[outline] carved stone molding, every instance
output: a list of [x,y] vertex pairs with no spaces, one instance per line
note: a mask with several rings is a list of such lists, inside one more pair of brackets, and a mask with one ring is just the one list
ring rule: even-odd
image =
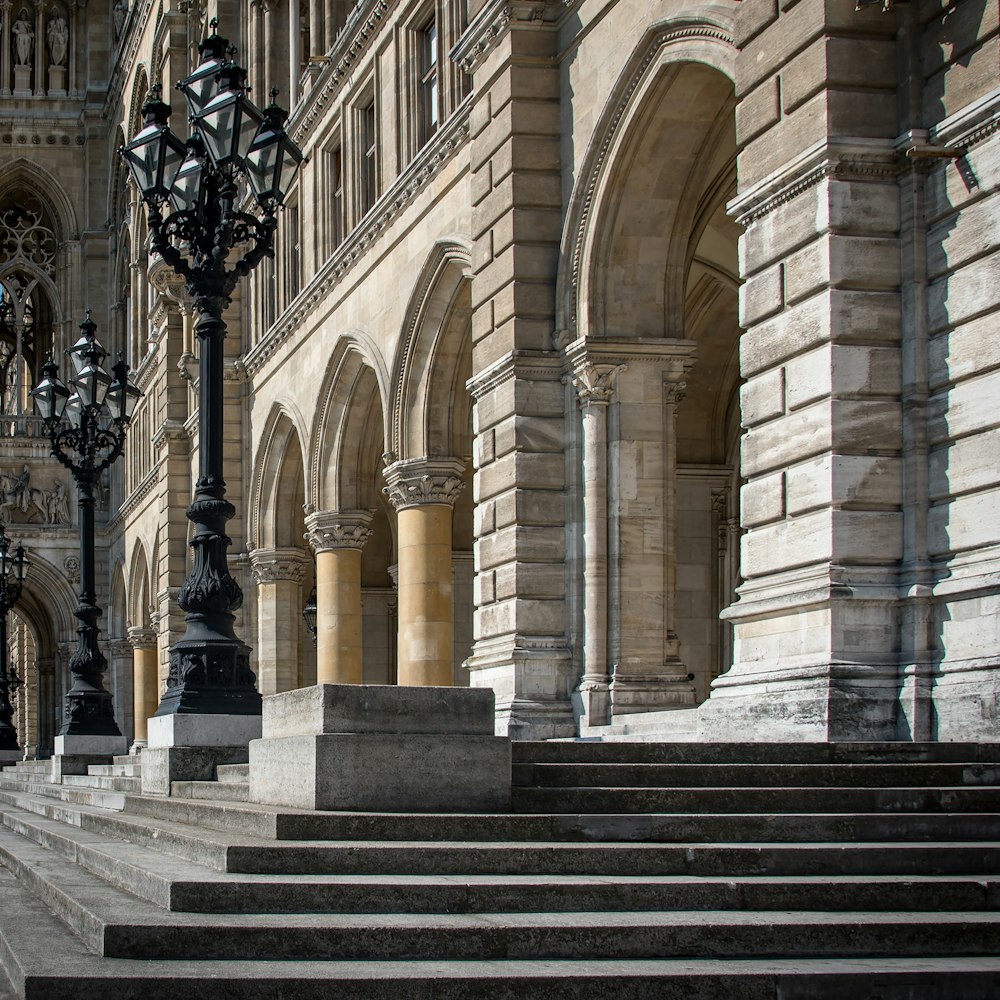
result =
[[318,511],[306,516],[306,538],[316,553],[338,549],[362,549],[372,534],[370,525],[373,515],[373,511]]
[[607,404],[614,394],[616,377],[629,366],[624,364],[614,365],[596,365],[584,360],[583,362],[575,366],[571,375],[567,377],[572,383],[577,392],[581,405],[594,403]]
[[410,507],[428,504],[441,504],[453,506],[465,485],[461,477],[465,467],[463,462],[455,459],[434,459],[420,458],[393,462],[383,471],[388,485],[383,492],[397,511]]
[[127,638],[132,647],[136,649],[145,648],[155,647],[157,638],[156,632],[152,629],[139,626],[130,626],[127,630]]
[[553,28],[570,7],[575,6],[575,0],[565,0],[559,3],[540,3],[535,0],[493,0],[478,13],[463,36],[453,48],[450,55],[465,73],[473,73],[478,65],[512,24],[538,28]]
[[275,548],[273,549],[255,549],[250,554],[251,572],[255,583],[259,585],[281,581],[293,581],[300,584],[304,579],[308,556],[303,550],[295,548]]

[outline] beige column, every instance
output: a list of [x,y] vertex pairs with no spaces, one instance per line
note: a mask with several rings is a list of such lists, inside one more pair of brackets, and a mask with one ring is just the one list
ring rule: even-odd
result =
[[128,639],[132,646],[133,666],[134,749],[147,746],[147,721],[157,710],[159,699],[158,666],[158,657],[156,634],[153,630],[139,627],[133,627],[128,629]]
[[260,693],[267,696],[299,687],[300,648],[303,624],[302,613],[303,603],[302,586],[309,554],[299,548],[275,548],[271,549],[257,549],[250,553],[251,571],[257,586],[258,627],[257,632],[257,680]]
[[398,683],[402,686],[451,686],[453,662],[452,527],[453,506],[464,484],[460,478],[464,464],[454,459],[431,460],[418,459],[395,462],[383,471],[388,484],[385,492],[397,512],[398,587],[399,601],[398,652]]
[[362,638],[361,565],[362,550],[371,534],[372,511],[318,511],[306,518],[307,537],[316,554],[317,632],[317,683],[361,684],[363,677]]
[[586,725],[605,725],[608,721],[608,514],[607,407],[612,396],[614,379],[626,365],[594,365],[584,358],[577,361],[571,377],[579,398],[582,416],[583,444],[584,580],[584,671],[577,689],[581,702],[582,720]]

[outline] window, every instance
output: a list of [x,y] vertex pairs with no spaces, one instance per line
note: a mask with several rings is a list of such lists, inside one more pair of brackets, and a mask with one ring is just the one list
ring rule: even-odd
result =
[[360,175],[360,207],[362,216],[373,207],[378,195],[377,182],[377,146],[375,102],[373,97],[370,103],[360,108],[359,112],[358,135],[361,154]]
[[326,155],[327,179],[329,198],[327,205],[327,240],[328,252],[335,250],[343,240],[344,219],[343,192],[343,165],[342,150],[339,146],[328,150]]
[[433,17],[419,34],[420,56],[419,62],[420,76],[419,106],[421,127],[420,143],[424,145],[433,135],[439,126],[439,78],[437,21]]
[[284,264],[284,306],[288,306],[297,294],[300,288],[302,263],[300,213],[298,203],[286,203],[286,208],[284,214],[286,250]]

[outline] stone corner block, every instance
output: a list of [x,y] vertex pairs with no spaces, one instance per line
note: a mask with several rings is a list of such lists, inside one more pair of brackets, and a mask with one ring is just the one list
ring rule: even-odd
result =
[[246,744],[237,746],[165,747],[146,747],[141,754],[141,790],[143,795],[170,796],[171,781],[207,781],[216,779],[217,765],[246,763],[249,757]]
[[262,734],[264,739],[331,734],[412,734],[478,736],[494,734],[494,692],[488,688],[434,687],[402,687],[390,685],[323,684],[267,696],[263,699]]
[[291,736],[257,740],[250,743],[250,802],[306,809],[411,812],[436,811],[475,812],[509,811],[511,788],[511,745],[506,737],[426,734],[345,733]]

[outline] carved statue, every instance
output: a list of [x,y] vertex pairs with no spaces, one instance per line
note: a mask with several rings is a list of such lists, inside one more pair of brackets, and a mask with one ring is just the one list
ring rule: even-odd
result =
[[50,49],[52,65],[57,66],[62,66],[66,59],[68,46],[69,32],[65,18],[61,16],[56,16],[49,22],[46,33]]
[[59,524],[68,525],[70,521],[68,499],[64,485],[57,481],[53,489],[45,491],[46,523],[54,525]]
[[128,4],[127,0],[116,0],[113,10],[113,15],[116,38],[120,36],[124,26],[128,13]]
[[27,8],[22,8],[12,29],[14,39],[16,60],[19,65],[30,65],[34,35],[28,16]]

